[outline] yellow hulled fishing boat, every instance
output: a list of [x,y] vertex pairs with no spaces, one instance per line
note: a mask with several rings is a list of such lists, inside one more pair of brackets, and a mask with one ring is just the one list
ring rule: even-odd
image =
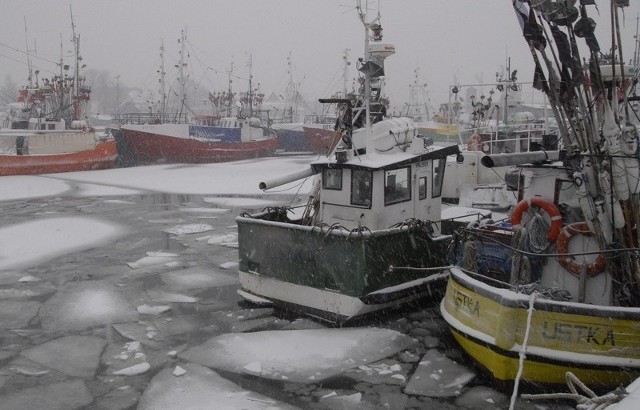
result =
[[[486,167],[514,166],[505,176],[505,183],[518,202],[505,221],[482,221],[457,232],[452,244],[454,263],[440,309],[458,343],[496,382],[517,387],[519,382],[548,385],[564,384],[569,371],[589,387],[606,388],[629,383],[640,375],[640,265],[639,261],[640,179],[637,120],[629,106],[635,72],[624,65],[618,36],[613,36],[612,54],[603,55],[594,34],[595,22],[587,16],[587,3],[514,0],[513,4],[535,63],[535,85],[546,93],[559,126],[559,142],[544,139],[539,151],[520,153],[488,155],[481,159]],[[589,64],[584,65],[575,44],[579,38],[585,38],[589,53]],[[611,11],[614,33],[618,30],[618,13],[623,3],[612,1]]]

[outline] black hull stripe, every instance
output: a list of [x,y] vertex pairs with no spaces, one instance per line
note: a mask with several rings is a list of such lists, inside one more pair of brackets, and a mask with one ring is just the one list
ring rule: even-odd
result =
[[[604,365],[594,364],[576,363],[543,357],[527,352],[526,356],[528,361],[565,367],[571,367],[576,368],[596,370],[616,372],[626,371],[633,372],[640,372],[640,366],[636,367],[625,367],[614,365]],[[489,349],[502,356],[514,359],[519,359],[519,354],[513,351],[500,348],[499,347],[476,338],[450,326],[451,331],[469,340],[474,343]]]

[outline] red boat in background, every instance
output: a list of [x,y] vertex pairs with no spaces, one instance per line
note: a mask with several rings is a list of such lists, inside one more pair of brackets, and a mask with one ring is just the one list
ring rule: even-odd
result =
[[121,134],[138,162],[145,163],[151,162],[208,163],[247,159],[273,155],[277,147],[277,140],[274,133],[270,132],[266,134],[264,129],[258,126],[251,126],[249,119],[233,118],[219,120],[219,124],[215,126],[192,124],[145,124],[139,125],[129,124],[120,126]]
[[[263,111],[260,107],[264,95],[253,89],[251,81],[252,75],[249,76],[249,91],[236,96],[231,87],[231,70],[229,74],[229,92],[209,93],[209,100],[215,110],[210,114],[199,114],[186,119],[186,113],[193,111],[184,104],[187,100],[184,67],[188,66],[184,58],[185,54],[186,33],[182,30],[180,60],[178,65],[179,103],[180,108],[175,115],[168,115],[163,111],[166,104],[166,93],[162,87],[160,93],[163,97],[160,112],[154,117],[126,113],[121,119],[118,137],[131,155],[135,164],[158,162],[173,163],[210,163],[254,158],[276,154],[277,140],[275,132],[269,128],[269,119],[258,118]],[[162,62],[159,82],[163,88],[164,82],[164,62]],[[161,47],[161,59],[165,48]]]
[[334,145],[339,134],[335,131],[336,116],[326,115],[306,115],[303,127],[304,133],[307,141],[313,152],[317,153],[326,154],[330,152]]
[[11,104],[4,128],[0,129],[0,176],[54,173],[111,168],[116,164],[117,152],[115,140],[107,134],[100,135],[86,122],[86,107],[90,98],[91,89],[85,83],[85,78],[79,75],[79,39],[74,30],[73,37],[75,60],[73,76],[68,75],[69,65],[63,64],[62,57],[59,64],[60,73],[52,78],[39,81],[37,69],[33,74],[28,52],[29,85],[20,90],[17,103]]

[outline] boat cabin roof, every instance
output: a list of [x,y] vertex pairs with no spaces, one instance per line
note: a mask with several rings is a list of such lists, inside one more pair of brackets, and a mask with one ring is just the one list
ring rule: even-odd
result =
[[366,169],[373,170],[385,170],[398,168],[404,166],[429,160],[443,158],[460,153],[458,145],[453,145],[420,154],[413,154],[405,152],[399,153],[395,153],[392,155],[363,155],[342,163],[338,162],[335,157],[326,157],[311,164],[312,169],[317,173],[326,168]]

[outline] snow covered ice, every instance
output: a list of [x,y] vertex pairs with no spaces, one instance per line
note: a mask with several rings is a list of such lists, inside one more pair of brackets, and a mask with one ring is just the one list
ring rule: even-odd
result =
[[245,373],[271,379],[303,383],[318,382],[363,364],[375,362],[407,348],[416,343],[415,339],[391,330],[374,328],[357,328],[353,329],[325,329],[268,331],[243,334],[225,334],[216,337],[179,355],[180,358],[217,369]]
[[[442,380],[452,380],[462,405],[485,409],[490,400],[502,404],[500,394],[474,390],[483,379],[463,380],[470,373],[433,305],[403,316],[391,316],[357,327],[333,329],[307,318],[280,315],[277,310],[239,303],[236,216],[240,213],[258,211],[264,207],[305,203],[311,185],[310,181],[291,190],[279,189],[277,194],[258,190],[260,180],[297,172],[315,158],[310,155],[202,165],[163,165],[38,176],[0,177],[0,409],[104,409],[211,408],[208,403],[251,409],[272,408],[435,408],[451,406],[452,399],[424,396],[425,384],[417,381],[432,346],[456,359],[457,367],[442,366]],[[449,387],[433,386],[437,397],[450,393]]]

